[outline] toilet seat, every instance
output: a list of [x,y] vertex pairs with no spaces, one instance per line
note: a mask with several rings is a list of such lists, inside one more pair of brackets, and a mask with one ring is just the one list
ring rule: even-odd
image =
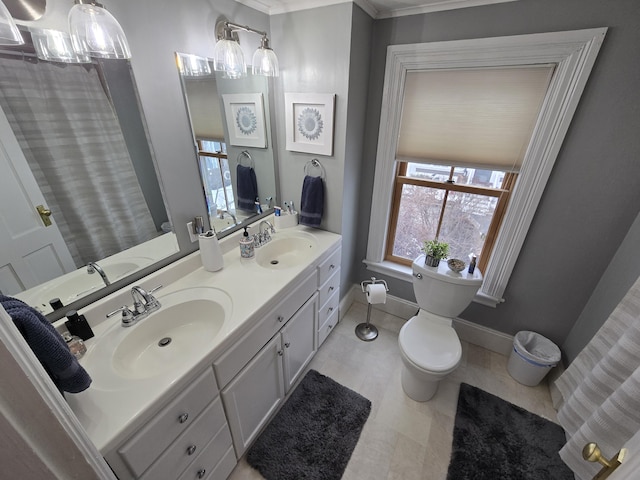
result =
[[462,349],[458,336],[453,328],[445,322],[429,318],[422,313],[410,319],[402,328],[399,335],[399,346],[404,357],[419,370],[444,375],[456,369],[461,359]]

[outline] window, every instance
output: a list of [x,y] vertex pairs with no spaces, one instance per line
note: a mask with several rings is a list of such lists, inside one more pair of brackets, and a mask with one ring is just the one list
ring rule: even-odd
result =
[[472,253],[478,257],[478,266],[483,272],[485,267],[508,201],[509,192],[518,174],[503,171],[403,162],[399,162],[396,171],[392,210],[387,242],[386,260],[408,265],[420,254],[423,240],[437,238],[450,244],[450,257],[465,259]]
[[[449,168],[447,179],[454,179],[453,187],[436,189],[431,196],[460,195],[459,186],[455,184],[456,168],[473,168],[479,172],[478,181],[492,181],[490,172],[501,171],[506,173],[500,190],[509,190],[509,200],[504,212],[500,213],[500,201],[495,205],[494,218],[499,212],[503,220],[492,241],[491,255],[483,270],[484,282],[475,300],[490,306],[500,303],[546,183],[606,32],[606,27],[588,30],[417,44],[388,46],[380,124],[367,251],[365,262],[370,269],[407,281],[411,281],[410,267],[389,261],[389,231],[394,222],[395,209],[400,214],[402,202],[394,201],[397,185],[414,185],[419,188],[433,188],[435,181],[440,188],[446,180],[415,178],[405,173],[432,165]],[[470,164],[455,158],[446,159],[422,153],[423,147],[416,153],[399,149],[401,125],[407,118],[404,111],[408,106],[403,104],[408,75],[430,70],[483,69],[539,66],[551,64],[555,67],[540,111],[533,126],[531,138],[521,155],[522,161],[518,168],[500,167],[483,164],[484,160]],[[439,228],[445,229],[447,211],[445,206]],[[486,233],[482,252],[489,251]],[[418,129],[418,138],[425,132]],[[458,200],[462,209],[465,202]]]
[[233,190],[231,182],[231,175],[227,158],[226,144],[222,141],[199,139],[197,142],[198,150],[199,166],[207,204],[209,216],[212,217],[217,215],[219,211],[235,212]]

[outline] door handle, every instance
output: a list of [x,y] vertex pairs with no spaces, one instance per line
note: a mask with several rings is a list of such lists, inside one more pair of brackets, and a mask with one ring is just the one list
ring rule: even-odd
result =
[[583,458],[588,461],[600,463],[603,467],[594,478],[594,480],[603,480],[609,477],[618,466],[623,462],[626,452],[625,448],[621,449],[614,457],[609,460],[603,457],[600,449],[597,444],[592,442],[585,445],[582,451]]
[[52,223],[50,217],[52,213],[51,210],[50,210],[43,205],[38,205],[36,208],[45,226],[51,226]]

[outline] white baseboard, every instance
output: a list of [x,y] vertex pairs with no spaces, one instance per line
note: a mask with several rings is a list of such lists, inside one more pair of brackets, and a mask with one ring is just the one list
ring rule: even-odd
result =
[[[497,331],[460,318],[454,318],[453,325],[460,339],[460,340],[480,346],[494,352],[504,355],[509,356],[513,347],[513,336],[508,334]],[[373,305],[373,308],[380,310],[398,317],[407,320],[414,316],[419,309],[417,304],[392,295],[387,295],[386,303]],[[345,298],[349,297],[351,299],[344,310],[341,301],[341,315],[355,301],[366,304],[366,298],[360,286],[356,284],[351,287]]]

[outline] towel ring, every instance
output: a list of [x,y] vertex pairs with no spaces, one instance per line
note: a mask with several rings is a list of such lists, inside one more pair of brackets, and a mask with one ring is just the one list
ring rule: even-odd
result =
[[237,163],[241,165],[242,165],[242,161],[245,157],[249,159],[250,163],[249,167],[254,168],[255,168],[254,160],[253,159],[248,151],[244,150],[238,155],[237,159]]
[[320,170],[320,178],[325,179],[326,174],[325,170],[323,166],[319,161],[319,160],[314,158],[306,163],[304,169],[305,176],[306,175],[310,175],[308,171],[310,166],[312,167],[310,168],[316,168]]

